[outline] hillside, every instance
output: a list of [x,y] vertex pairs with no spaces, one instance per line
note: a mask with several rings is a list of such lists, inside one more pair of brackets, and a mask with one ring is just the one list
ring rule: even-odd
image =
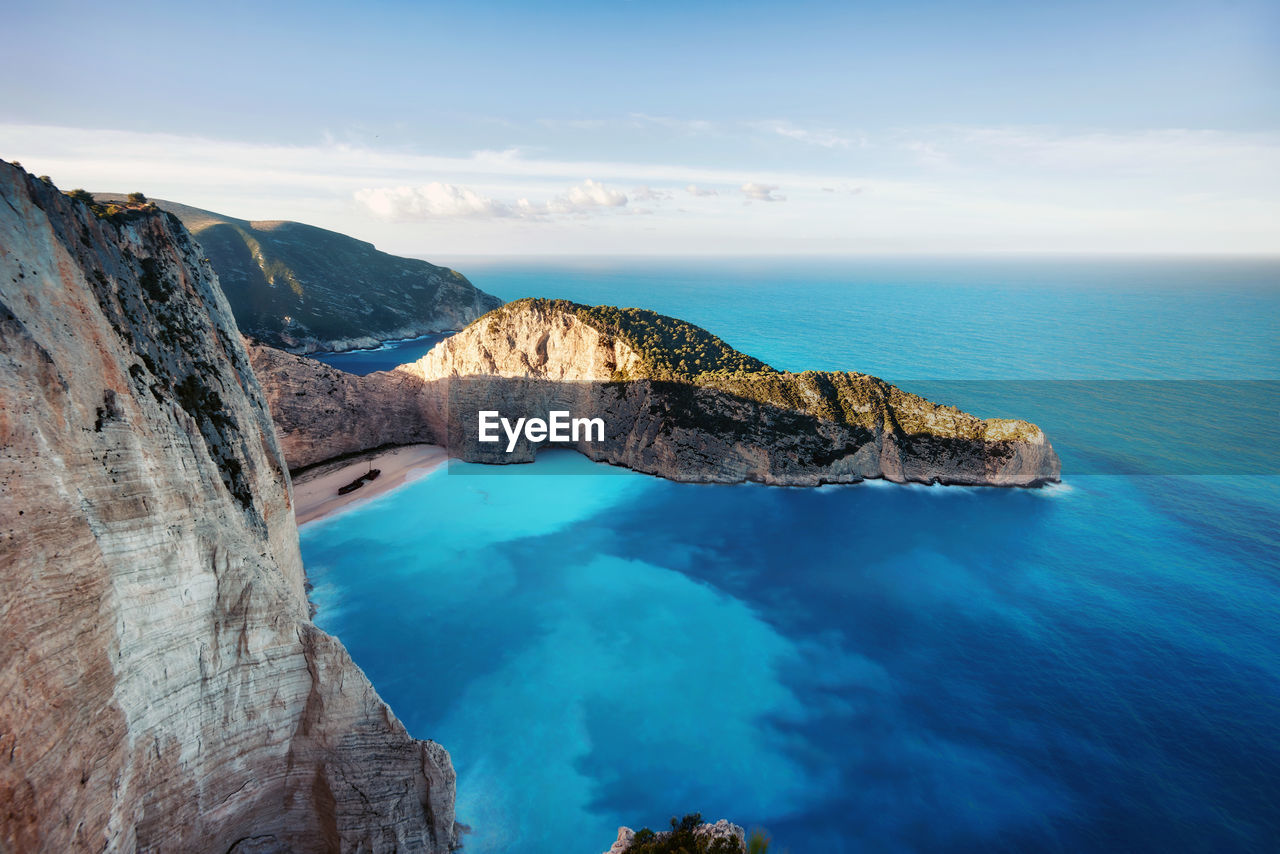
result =
[[585,306],[561,300],[525,299],[497,309],[436,346],[420,361],[359,378],[270,348],[251,347],[251,359],[275,419],[288,465],[293,469],[380,445],[429,442],[445,445],[454,458],[500,464],[530,461],[549,441],[522,439],[512,448],[479,440],[478,413],[495,410],[514,420],[560,410],[603,421],[603,438],[559,441],[593,459],[680,481],[761,483],[798,486],[855,482],[870,478],[907,482],[1030,487],[1059,480],[1060,462],[1042,431],[1026,421],[982,418],[913,395],[872,376],[851,372],[780,372],[736,350],[711,333],[683,321],[644,310]]
[[[298,353],[372,346],[382,341],[459,328],[501,304],[500,300],[475,288],[461,273],[420,260],[382,253],[369,243],[332,231],[292,221],[247,221],[157,198],[154,204],[178,217],[199,242],[219,278],[241,331],[257,340]],[[113,193],[96,193],[99,201],[120,201],[125,196]]]

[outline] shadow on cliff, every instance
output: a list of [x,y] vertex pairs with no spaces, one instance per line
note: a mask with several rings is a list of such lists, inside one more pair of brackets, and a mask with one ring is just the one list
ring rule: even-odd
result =
[[[1047,441],[1015,438],[990,440],[980,437],[980,421],[964,416],[966,431],[954,435],[905,432],[887,395],[870,399],[860,423],[826,418],[718,389],[671,381],[575,382],[501,376],[424,380],[407,369],[356,376],[318,362],[259,345],[250,349],[254,368],[264,387],[289,467],[295,472],[320,462],[381,446],[426,442],[445,446],[454,459],[497,465],[530,462],[541,447],[574,448],[591,459],[674,480],[725,483],[751,481],[780,485],[814,485],[878,478],[906,482],[1028,486],[1058,479],[1059,463]],[[599,427],[562,441],[494,428],[491,441],[480,441],[480,412],[506,420],[513,431],[527,419],[549,420],[552,411],[582,421],[599,420]]]

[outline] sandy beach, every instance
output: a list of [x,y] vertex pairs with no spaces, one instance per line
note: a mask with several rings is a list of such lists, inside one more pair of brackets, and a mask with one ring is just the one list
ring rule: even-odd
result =
[[[383,494],[403,484],[429,473],[447,462],[448,456],[444,448],[436,445],[419,444],[366,454],[337,462],[320,465],[301,474],[293,480],[296,521],[300,525],[331,515],[352,505]],[[370,469],[381,469],[381,474],[377,479],[346,495],[337,495],[339,489]]]

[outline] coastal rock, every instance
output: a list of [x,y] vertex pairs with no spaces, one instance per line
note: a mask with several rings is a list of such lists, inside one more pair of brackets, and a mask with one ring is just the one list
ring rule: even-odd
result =
[[213,271],[178,219],[137,205],[104,217],[7,163],[0,167],[0,513],[0,851],[447,851],[455,847],[454,771],[443,747],[411,739],[340,644],[310,623],[287,474],[265,400]]
[[[727,841],[729,847],[737,851],[746,852],[745,830],[723,818],[714,823],[703,823],[693,828],[692,833],[701,851],[703,847],[709,847],[719,840]],[[604,854],[627,854],[632,848],[636,840],[636,832],[627,827],[619,827],[617,838],[611,847]],[[671,836],[672,831],[662,831],[653,835],[658,841]]]
[[460,334],[441,342],[414,364],[396,370],[427,380],[468,377],[532,378],[561,382],[608,382],[616,377],[627,378],[643,376],[643,360],[636,348],[623,339],[608,335],[574,312],[565,310],[556,302],[540,300],[521,300],[509,309],[492,312]]
[[635,832],[630,828],[624,826],[619,828],[617,838],[605,854],[624,854],[631,846],[634,840]]
[[288,467],[294,472],[327,460],[386,445],[400,445],[440,441],[445,434],[442,396],[426,393],[422,379],[405,373],[383,372],[358,377],[311,359],[246,341],[252,367],[261,384],[273,416]]
[[396,368],[447,395],[449,451],[464,459],[494,463],[529,461],[538,447],[523,441],[514,451],[477,441],[476,412],[491,408],[518,416],[540,416],[554,409],[568,410],[576,417],[599,417],[605,422],[604,441],[564,442],[593,459],[676,480],[706,482],[754,481],[779,485],[812,485],[882,478],[892,481],[976,485],[1033,486],[1058,480],[1061,466],[1043,431],[1025,421],[979,418],[910,394],[874,377],[854,372],[781,372],[737,351],[712,334],[677,319],[642,310],[584,306],[559,300],[522,300],[497,309],[439,345],[417,362]]
[[[248,221],[164,200],[154,200],[159,207],[178,216],[196,238],[215,271],[241,331],[253,338],[293,352],[336,351],[373,347],[386,340],[410,338],[433,332],[460,329],[502,301],[476,288],[459,272],[418,259],[399,257],[377,250],[372,244],[332,231],[292,221]],[[124,195],[99,193],[97,199],[120,202]]]
[[[521,300],[491,312],[414,363],[363,378],[341,373],[312,360],[255,348],[254,355],[291,468],[380,445],[419,442],[443,443],[457,459],[495,464],[530,462],[542,446],[572,447],[592,459],[679,481],[809,486],[881,478],[891,481],[967,485],[1034,486],[1059,480],[1061,464],[1041,429],[1025,421],[980,418],[908,393],[872,376],[849,372],[781,372],[735,350],[706,331],[676,319],[636,309],[593,308],[563,301]],[[481,443],[477,424],[480,411],[496,411],[512,420],[566,410],[576,418],[600,418],[604,435],[561,442],[530,442],[522,437],[509,453],[506,442]]]

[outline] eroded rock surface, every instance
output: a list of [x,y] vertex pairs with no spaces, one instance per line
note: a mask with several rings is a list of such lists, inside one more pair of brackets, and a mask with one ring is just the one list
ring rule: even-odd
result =
[[264,390],[269,407],[274,416],[282,448],[289,468],[294,471],[323,461],[385,445],[400,445],[443,441],[444,395],[430,392],[419,377],[399,372],[382,372],[364,376],[352,375],[317,361],[258,344],[247,343],[252,367]]
[[385,443],[424,441],[445,444],[455,457],[497,464],[531,461],[542,443],[519,442],[509,454],[505,442],[479,442],[478,412],[489,409],[509,418],[541,417],[555,410],[604,421],[604,439],[559,442],[597,460],[680,481],[813,485],[883,478],[891,481],[977,485],[1032,486],[1059,479],[1060,462],[1042,431],[1025,421],[981,418],[933,403],[865,374],[838,372],[783,373],[733,349],[708,332],[678,320],[638,310],[583,306],[562,301],[521,300],[489,313],[412,364],[358,379],[306,359],[263,353],[254,357],[269,395],[291,467]]
[[443,747],[411,739],[337,641],[310,623],[284,459],[233,317],[199,248],[175,217],[139,208],[103,218],[11,165],[0,163],[0,695],[0,851],[447,851],[456,843],[453,769]]

